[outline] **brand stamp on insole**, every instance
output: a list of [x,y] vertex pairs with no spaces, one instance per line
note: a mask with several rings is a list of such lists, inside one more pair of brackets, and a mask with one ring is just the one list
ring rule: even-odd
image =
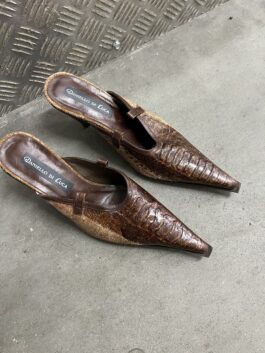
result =
[[38,174],[41,177],[60,188],[61,189],[66,192],[69,192],[73,187],[73,183],[72,183],[64,178],[58,173],[51,168],[47,166],[47,165],[28,154],[25,154],[22,158],[22,162],[28,167]]
[[92,109],[100,113],[109,117],[113,116],[112,115],[112,111],[110,107],[99,99],[93,96],[93,97],[85,95],[84,93],[72,87],[67,87],[65,90],[65,94],[69,97],[70,97],[76,101],[82,103]]

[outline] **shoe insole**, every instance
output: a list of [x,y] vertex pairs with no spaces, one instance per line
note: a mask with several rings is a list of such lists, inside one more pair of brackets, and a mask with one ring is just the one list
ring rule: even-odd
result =
[[60,157],[50,150],[36,138],[29,134],[18,132],[6,136],[0,143],[0,162],[4,170],[12,176],[41,194],[50,197],[75,199],[76,193],[79,192],[86,193],[86,199],[89,205],[93,208],[113,208],[123,201],[126,195],[127,189],[125,180],[117,173],[102,166],[91,162],[86,164],[91,170],[86,172],[86,176],[91,176],[92,180],[88,180],[84,177],[74,168]]
[[106,127],[111,131],[117,131],[122,134],[125,139],[140,148],[149,149],[154,147],[155,143],[147,131],[137,119],[133,119],[133,120],[126,116],[126,108],[116,104],[114,99],[109,93],[98,88],[83,79],[65,73],[61,73],[51,77],[47,82],[46,87],[46,93],[50,101],[59,109],[71,115],[84,119],[89,123],[99,124]]

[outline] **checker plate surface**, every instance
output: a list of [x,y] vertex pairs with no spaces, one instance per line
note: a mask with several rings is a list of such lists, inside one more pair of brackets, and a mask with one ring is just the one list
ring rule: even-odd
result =
[[[0,70],[0,116],[29,101],[42,94],[43,84],[47,77],[57,71],[65,71],[77,74],[83,74],[122,54],[133,50],[163,33],[168,31],[221,4],[228,0],[102,0],[60,0],[0,0],[0,51],[1,55]],[[115,42],[119,47],[115,48]]]

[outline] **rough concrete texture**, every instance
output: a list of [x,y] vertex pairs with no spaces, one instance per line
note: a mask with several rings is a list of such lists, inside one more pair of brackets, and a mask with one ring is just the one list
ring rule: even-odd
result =
[[215,11],[179,28],[135,53],[121,58],[90,74],[89,78],[102,86],[119,92],[161,115],[217,163],[243,183],[240,194],[228,194],[200,187],[167,185],[145,179],[137,175],[92,129],[83,130],[80,125],[51,108],[44,100],[35,101],[1,119],[1,135],[12,130],[25,130],[33,133],[63,155],[73,155],[91,158],[102,157],[110,159],[111,164],[124,170],[161,201],[215,248],[209,260],[165,249],[122,247],[101,242],[87,236],[22,185],[1,173],[0,178],[1,211],[0,258],[0,348],[0,353],[57,353],[61,352],[96,353],[126,353],[136,348],[135,353],[253,353],[264,352],[265,338],[264,318],[265,314],[264,268],[265,264],[265,226],[264,213],[265,191],[265,121],[265,72],[264,68],[265,38],[264,2],[259,0],[234,0]]

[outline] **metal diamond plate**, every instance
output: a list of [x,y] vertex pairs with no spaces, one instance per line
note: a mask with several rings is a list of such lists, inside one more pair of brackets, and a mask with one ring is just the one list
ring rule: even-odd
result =
[[77,74],[82,74],[120,55],[138,48],[146,42],[178,26],[228,0],[79,0],[0,0],[0,51],[1,55],[0,72],[0,116],[25,103],[35,98],[42,93],[44,82],[49,75],[60,70],[71,72]]

